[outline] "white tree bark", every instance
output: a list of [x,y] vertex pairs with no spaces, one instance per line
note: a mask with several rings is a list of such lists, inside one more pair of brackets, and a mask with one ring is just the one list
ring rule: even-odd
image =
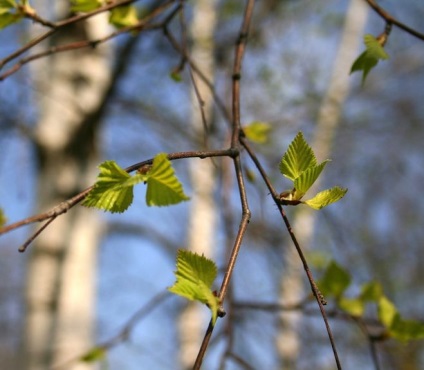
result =
[[[42,233],[31,248],[27,276],[26,294],[27,310],[24,338],[24,351],[22,369],[34,370],[49,369],[55,364],[62,363],[87,351],[93,343],[95,300],[96,254],[100,236],[100,227],[97,212],[80,207],[57,219]],[[37,209],[45,211],[91,184],[96,177],[99,160],[96,145],[97,122],[91,122],[87,117],[99,104],[109,80],[110,68],[106,60],[108,46],[57,54],[45,60],[34,62],[32,66],[33,78],[37,93],[35,95],[39,109],[39,117],[35,133],[35,145],[39,160]],[[91,19],[87,22],[57,33],[53,43],[65,43],[75,39],[96,38],[106,32],[107,22],[106,14]],[[58,18],[65,16],[69,1],[55,1]],[[34,5],[38,9],[50,9],[52,4],[42,1]],[[86,369],[94,367],[82,364],[73,366],[72,369]]]
[[[350,68],[357,55],[359,45],[366,21],[368,8],[365,2],[361,0],[351,0],[347,12],[343,31],[330,82],[319,112],[315,134],[311,144],[319,162],[330,157],[333,139],[340,121],[340,117],[349,89],[350,78],[349,74]],[[277,348],[283,369],[295,369],[300,347],[299,331],[302,314],[298,312],[286,313],[280,314],[280,323],[281,327],[277,337]],[[280,303],[287,304],[299,302],[305,296],[304,285],[304,272],[297,254],[294,248],[288,248],[285,257],[285,267],[280,284]],[[296,214],[293,224],[294,231],[302,248],[308,250],[313,236],[316,217],[316,212],[306,207],[299,207]],[[314,189],[319,185],[320,179],[314,185]]]
[[[214,231],[216,223],[216,217],[215,202],[213,198],[215,183],[214,167],[211,160],[194,160],[191,164],[190,173],[193,192],[191,202],[188,230],[188,247],[191,251],[211,257],[213,253]],[[209,80],[213,82],[214,74],[214,59],[213,48],[214,44],[213,37],[216,21],[216,0],[199,0],[193,4],[193,18],[190,31],[193,43],[191,57]],[[181,368],[186,369],[191,368],[198,352],[202,338],[206,328],[205,323],[208,319],[207,311],[197,303],[189,303],[182,313],[179,320],[180,340],[180,358]],[[202,104],[207,124],[211,124],[213,99],[209,91],[202,81],[196,79],[197,92],[202,101],[201,104],[193,87],[192,92],[192,130],[199,146],[204,147],[204,138],[207,134],[204,129],[200,105]]]

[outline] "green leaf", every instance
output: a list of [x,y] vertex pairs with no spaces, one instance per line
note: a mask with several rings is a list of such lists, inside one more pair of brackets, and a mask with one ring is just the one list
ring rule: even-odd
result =
[[383,290],[381,284],[377,282],[370,282],[363,285],[361,291],[360,298],[365,302],[377,302],[383,294]]
[[413,320],[404,320],[401,316],[393,303],[386,297],[383,294],[378,301],[378,315],[380,320],[383,324],[388,330],[389,334],[394,338],[398,340],[404,341],[415,340],[424,338],[424,324],[420,322]]
[[0,207],[0,227],[1,227],[6,224],[7,220],[7,219],[2,209]]
[[378,301],[378,316],[380,320],[386,328],[390,328],[395,319],[395,318],[399,316],[399,314],[396,308],[392,302],[386,297],[383,294]]
[[293,181],[301,175],[303,171],[307,170],[310,167],[317,166],[317,161],[315,156],[311,148],[305,140],[302,133],[300,131],[290,145],[288,149],[282,158],[279,167],[281,173],[286,177]]
[[330,161],[328,159],[320,164],[315,166],[310,167],[301,173],[299,177],[295,178],[294,185],[295,190],[294,199],[300,200],[303,196],[310,188],[315,182],[328,162]]
[[351,298],[341,297],[338,301],[337,303],[340,308],[346,312],[352,315],[352,316],[359,317],[364,313],[364,302],[359,298]]
[[363,71],[362,84],[364,84],[366,78],[371,69],[375,67],[378,64],[379,60],[385,60],[389,58],[383,47],[380,43],[374,36],[368,34],[364,36],[364,41],[366,49],[354,62],[351,68],[350,74],[351,74],[357,71]]
[[165,206],[173,204],[176,204],[189,199],[184,193],[182,186],[175,174],[170,162],[167,158],[167,153],[159,153],[154,159],[152,167],[148,174],[147,183],[146,202],[148,206]]
[[172,287],[168,288],[169,291],[173,293],[184,297],[190,300],[195,300],[205,304],[209,307],[212,313],[212,319],[213,325],[216,321],[219,305],[219,300],[214,294],[211,289],[213,283],[217,275],[217,267],[213,261],[197,254],[186,250],[178,250],[177,259],[177,270],[175,271],[176,281]]
[[93,363],[104,359],[106,354],[106,352],[105,348],[101,347],[94,347],[94,348],[82,356],[81,355],[80,361],[87,363]]
[[304,201],[304,203],[308,205],[312,208],[318,210],[332,203],[336,202],[342,198],[343,198],[347,191],[347,189],[338,187],[337,186],[330,189],[327,189],[318,193],[314,198]]
[[413,320],[405,320],[400,317],[400,315],[395,316],[389,331],[392,337],[396,339],[404,342],[412,340],[418,340],[424,338],[424,324],[420,322]]
[[0,14],[3,14],[10,11],[11,10],[17,8],[17,4],[16,1],[12,0],[0,0]]
[[369,53],[371,55],[376,58],[385,60],[390,58],[384,49],[384,48],[381,44],[377,38],[370,34],[366,34],[364,37],[364,42]]
[[254,121],[248,125],[243,128],[243,130],[246,136],[250,141],[255,142],[260,144],[264,144],[268,142],[269,140],[269,134],[271,130],[271,126],[269,123],[257,121]]
[[17,22],[23,18],[23,14],[21,10],[19,9],[17,4],[16,1],[12,0],[0,0],[0,29],[6,28],[8,26],[12,24]]
[[182,81],[182,77],[180,72],[178,71],[172,71],[170,74],[171,79],[175,82],[179,82],[178,83]]
[[0,29],[6,28],[8,26],[12,24],[17,22],[23,18],[22,15],[13,13],[3,13],[5,14],[0,14]]
[[88,12],[97,9],[102,6],[103,2],[102,0],[72,0],[71,3],[71,10],[75,12]]
[[131,5],[127,5],[123,6],[119,6],[111,10],[110,15],[109,22],[113,25],[118,28],[133,26],[139,23],[136,6]]
[[325,272],[323,276],[318,283],[320,289],[324,296],[329,295],[339,298],[350,284],[351,280],[351,277],[348,271],[334,261],[331,261]]
[[137,174],[131,177],[129,174],[113,161],[106,161],[99,166],[100,172],[98,179],[94,186],[82,204],[88,207],[93,207],[109,211],[113,213],[117,212],[122,213],[130,206],[133,200],[133,186],[141,182],[146,181],[146,175]]

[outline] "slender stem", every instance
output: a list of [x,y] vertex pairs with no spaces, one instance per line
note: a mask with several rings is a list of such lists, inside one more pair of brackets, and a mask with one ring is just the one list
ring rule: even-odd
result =
[[399,21],[395,18],[389,13],[378,5],[377,4],[374,0],[365,0],[371,8],[387,22],[392,24],[405,31],[406,32],[419,39],[424,40],[424,34],[423,34],[408,26]]
[[[69,199],[60,203],[49,211],[35,215],[0,228],[0,235],[7,233],[23,226],[37,222],[41,222],[54,217],[54,218],[65,213],[83,200],[93,188],[93,186],[91,186]],[[186,158],[198,158],[202,159],[212,157],[221,157],[225,156],[230,157],[234,157],[237,153],[232,149],[227,149],[225,150],[197,151],[191,151],[170,153],[168,156],[168,160],[176,160]],[[144,165],[153,163],[153,158],[148,159],[130,166],[125,169],[128,172],[132,172],[139,169]]]

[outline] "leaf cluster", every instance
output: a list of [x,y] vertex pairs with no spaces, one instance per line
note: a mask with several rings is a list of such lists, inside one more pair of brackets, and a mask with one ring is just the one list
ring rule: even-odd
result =
[[189,199],[184,193],[182,186],[175,174],[166,153],[160,153],[154,157],[152,165],[148,167],[146,171],[140,171],[131,176],[114,161],[106,161],[99,166],[100,173],[94,186],[82,204],[88,207],[93,207],[114,213],[122,213],[133,203],[133,187],[142,182],[147,184],[146,199],[147,206],[166,206],[176,204]]
[[303,197],[316,181],[329,161],[328,159],[319,164],[313,151],[304,138],[302,132],[299,132],[289,146],[280,163],[279,167],[281,174],[292,181],[294,186],[291,190],[280,193],[280,200],[283,205],[296,205],[300,203],[306,204],[312,208],[318,210],[341,199],[346,194],[347,189],[336,187],[319,192],[316,196],[306,201],[302,201]]
[[[37,18],[36,11],[29,5],[27,0],[16,1],[14,0],[0,0],[0,29],[4,28],[21,20],[26,17]],[[109,12],[109,23],[117,28],[128,27],[136,25],[139,21],[139,15],[136,7],[130,4],[114,7]],[[71,0],[71,10],[74,12],[80,12],[84,13],[93,11],[109,3],[105,0]]]
[[402,317],[394,305],[384,293],[381,285],[377,282],[373,281],[365,283],[361,286],[360,293],[355,297],[347,297],[346,292],[352,281],[350,273],[344,268],[332,260],[328,266],[318,284],[322,294],[325,296],[334,298],[336,303],[339,308],[351,315],[358,318],[363,317],[367,304],[373,304],[376,306],[379,320],[385,329],[385,337],[390,337],[402,341],[407,341],[420,339],[424,339],[424,324],[418,321],[412,320],[407,320]]

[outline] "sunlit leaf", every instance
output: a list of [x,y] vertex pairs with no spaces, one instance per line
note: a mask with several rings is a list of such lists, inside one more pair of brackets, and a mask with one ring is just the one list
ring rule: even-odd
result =
[[386,297],[383,294],[378,301],[378,315],[380,320],[383,324],[385,327],[390,328],[395,319],[399,314],[396,308],[392,302]]
[[111,10],[109,21],[111,24],[118,28],[133,26],[139,23],[136,6],[132,5],[126,5],[124,6],[120,6],[115,8]]
[[165,206],[173,204],[176,204],[189,199],[184,193],[182,186],[175,174],[170,162],[167,158],[167,153],[159,153],[154,159],[152,167],[148,174],[147,183],[146,202],[148,206]]
[[303,202],[308,205],[312,208],[318,210],[332,203],[336,202],[342,198],[343,198],[347,191],[347,189],[338,187],[335,187],[319,192],[316,196],[310,199]]
[[359,317],[363,315],[364,311],[364,302],[359,298],[351,298],[341,297],[337,302],[338,306],[343,310],[348,313],[354,316]]
[[82,356],[81,355],[80,361],[87,363],[92,363],[97,362],[104,359],[106,355],[106,351],[105,348],[101,347],[94,347],[94,348]]
[[24,14],[22,12],[18,7],[16,2],[12,0],[0,0],[0,29],[6,28],[8,26],[19,21],[19,20],[23,19]]
[[374,36],[368,34],[364,36],[364,41],[366,49],[354,62],[351,68],[351,74],[357,71],[363,71],[362,79],[362,83],[364,83],[367,76],[371,69],[375,67],[378,64],[379,60],[384,60],[390,58],[386,52],[383,47],[380,43]]
[[351,280],[351,277],[348,271],[334,261],[331,261],[329,265],[325,271],[323,276],[318,283],[320,289],[324,296],[328,295],[333,297],[339,298],[350,284]]
[[0,0],[0,14],[3,14],[8,12],[12,9],[16,8],[17,6],[17,5],[16,1],[12,0]]
[[326,165],[330,161],[327,160],[318,165],[315,165],[310,167],[304,171],[295,179],[294,184],[295,191],[294,198],[297,199],[301,199],[306,192],[307,192],[317,179]]
[[102,0],[71,0],[71,10],[75,12],[88,12],[97,9],[102,6],[103,2]]
[[171,79],[176,82],[180,82],[182,81],[182,77],[180,72],[176,71],[172,71],[170,74]]
[[175,271],[176,281],[172,287],[168,288],[170,292],[184,297],[190,300],[195,300],[205,304],[211,309],[213,324],[216,320],[219,306],[219,301],[212,291],[212,285],[217,275],[217,267],[213,261],[190,251],[184,250],[179,250],[177,257],[177,270]]
[[12,24],[17,22],[23,18],[22,15],[18,14],[10,13],[5,13],[0,15],[0,29],[6,28],[8,26]]
[[403,319],[393,303],[386,297],[383,294],[378,301],[378,315],[380,320],[383,324],[388,330],[389,334],[394,338],[401,341],[406,341],[420,339],[424,339],[424,324],[418,321],[412,320],[407,320]]
[[113,213],[118,212],[120,213],[125,211],[131,204],[133,200],[133,186],[146,180],[146,175],[137,174],[133,176],[130,175],[113,161],[107,161],[99,165],[100,173],[94,187],[88,195],[82,204],[88,207],[93,207],[105,210]]
[[317,161],[315,156],[311,148],[305,140],[303,136],[302,132],[299,132],[295,138],[290,144],[288,149],[282,158],[279,167],[281,173],[286,177],[293,181],[300,176],[302,172],[306,170],[310,167],[317,165]]
[[366,301],[377,302],[383,294],[383,290],[381,284],[377,282],[370,282],[363,285],[361,291],[360,297],[364,302]]
[[2,227],[5,223],[6,225],[7,219],[2,209],[0,207],[0,227]]
[[271,131],[271,126],[269,123],[257,121],[254,121],[248,125],[243,128],[243,130],[247,138],[252,141],[260,144],[264,144],[268,142],[269,140],[269,135]]
[[405,320],[400,317],[400,315],[396,315],[389,330],[389,332],[393,338],[404,342],[414,340],[424,339],[424,324],[418,321],[412,320]]

